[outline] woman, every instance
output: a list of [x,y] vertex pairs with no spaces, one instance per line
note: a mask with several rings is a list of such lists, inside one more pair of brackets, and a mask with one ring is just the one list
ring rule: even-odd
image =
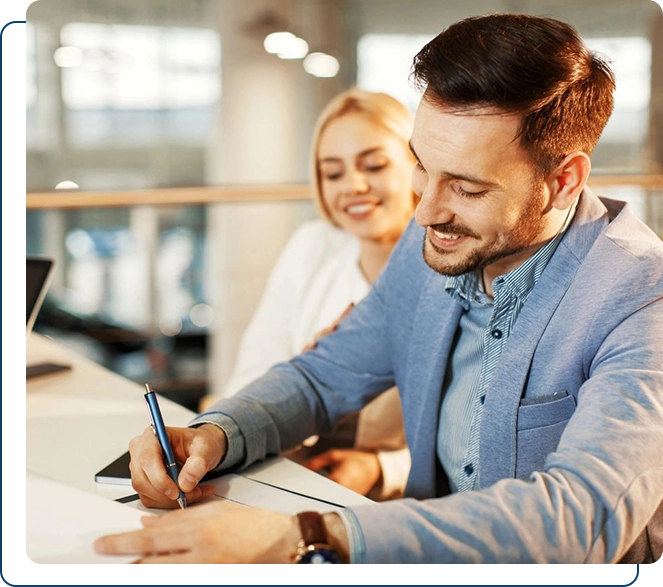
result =
[[[315,197],[323,220],[309,222],[300,227],[287,244],[271,274],[263,297],[242,339],[235,368],[223,395],[232,395],[278,362],[286,360],[308,348],[320,331],[328,331],[345,308],[363,298],[380,272],[413,213],[415,201],[411,186],[413,158],[408,147],[413,118],[405,106],[388,95],[354,89],[337,95],[320,114],[313,136],[312,163]],[[401,496],[411,462],[405,442],[399,398],[395,388],[376,399],[357,414],[347,418],[329,437],[311,439],[288,456],[318,471],[326,471],[330,478],[358,492],[376,499],[386,499]],[[212,403],[206,398],[200,406],[208,406]]]

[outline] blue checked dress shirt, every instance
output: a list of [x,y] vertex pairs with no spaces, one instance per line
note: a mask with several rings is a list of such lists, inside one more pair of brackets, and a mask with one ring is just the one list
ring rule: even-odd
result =
[[530,293],[558,245],[571,218],[571,213],[558,235],[517,268],[496,278],[493,283],[493,300],[482,289],[481,270],[446,279],[446,291],[464,307],[448,364],[444,382],[437,441],[437,455],[448,477],[451,491],[458,492],[480,488],[479,451],[479,440],[484,401],[487,393],[499,393],[499,389],[490,389],[490,383],[503,348]]

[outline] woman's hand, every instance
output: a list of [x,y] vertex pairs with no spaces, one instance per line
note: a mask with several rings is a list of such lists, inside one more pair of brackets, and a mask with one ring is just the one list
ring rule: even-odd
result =
[[317,342],[322,338],[327,335],[333,333],[337,329],[339,325],[347,316],[350,312],[354,306],[354,303],[350,303],[336,320],[329,326],[321,330],[314,335],[314,340],[304,346],[301,352],[305,352],[313,349],[317,346]]
[[331,449],[310,459],[304,463],[306,467],[317,472],[321,472],[325,469],[329,470],[328,478],[362,495],[367,495],[381,479],[382,474],[379,460],[375,452],[352,449]]

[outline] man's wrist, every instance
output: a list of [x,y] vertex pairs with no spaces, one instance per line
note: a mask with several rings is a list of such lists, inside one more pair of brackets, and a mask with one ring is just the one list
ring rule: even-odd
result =
[[219,425],[212,423],[203,423],[196,427],[205,430],[214,436],[219,438],[219,439],[225,446],[227,443],[227,436],[225,432]]
[[350,548],[348,535],[343,521],[339,515],[335,513],[327,513],[322,516],[328,533],[330,544],[338,554],[342,562],[346,564],[350,562]]

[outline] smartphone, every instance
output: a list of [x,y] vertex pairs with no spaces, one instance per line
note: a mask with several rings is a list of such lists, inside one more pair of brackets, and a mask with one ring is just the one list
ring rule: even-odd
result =
[[95,474],[95,482],[104,484],[127,485],[131,485],[131,476],[129,467],[130,455],[128,451]]

